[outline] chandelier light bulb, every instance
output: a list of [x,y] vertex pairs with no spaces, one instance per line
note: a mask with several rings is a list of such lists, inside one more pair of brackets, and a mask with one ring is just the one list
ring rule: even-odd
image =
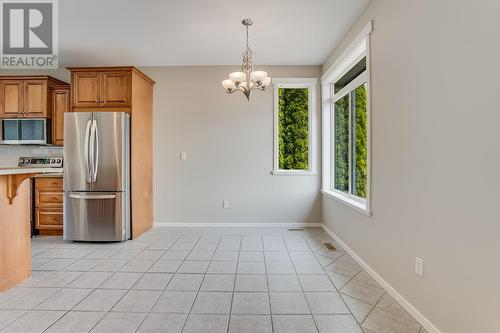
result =
[[223,80],[222,83],[223,86],[226,91],[226,92],[231,93],[236,89],[236,86],[234,82],[230,79],[225,79],[227,80]]
[[234,82],[237,87],[240,83],[245,82],[246,78],[246,74],[243,72],[234,72],[229,74],[229,78]]
[[259,85],[263,83],[266,79],[267,77],[267,73],[264,71],[255,71],[251,73],[251,81],[255,82]]

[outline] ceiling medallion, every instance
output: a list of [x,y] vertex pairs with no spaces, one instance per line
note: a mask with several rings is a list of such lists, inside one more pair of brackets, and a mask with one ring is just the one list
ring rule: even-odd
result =
[[252,19],[245,19],[241,22],[246,28],[246,49],[243,55],[241,70],[240,72],[233,72],[229,74],[229,78],[221,82],[226,92],[230,94],[236,91],[242,91],[248,101],[251,94],[254,89],[263,90],[271,83],[271,77],[267,77],[267,72],[263,71],[253,71],[253,56],[254,54],[249,47],[248,40],[249,33],[248,35],[249,26],[253,24]]

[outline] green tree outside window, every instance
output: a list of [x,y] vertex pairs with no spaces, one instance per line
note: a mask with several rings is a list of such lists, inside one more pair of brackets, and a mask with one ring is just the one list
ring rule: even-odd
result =
[[[367,192],[367,116],[366,93],[366,84],[363,84],[344,96],[337,100],[334,105],[334,129],[335,133],[334,150],[335,163],[334,176],[334,188],[345,193],[351,193],[356,196],[365,199]],[[351,135],[351,143],[353,147],[349,148],[349,135]],[[351,171],[348,169],[351,164]]]
[[353,151],[353,178],[354,176],[353,185],[353,194],[362,198],[366,198],[367,186],[367,118],[366,91],[366,84],[363,84],[355,89],[351,94],[353,118],[354,118],[353,127],[353,142],[355,142],[355,148]]
[[309,170],[309,115],[308,104],[309,92],[308,88],[278,88],[278,133],[279,169],[286,170]]

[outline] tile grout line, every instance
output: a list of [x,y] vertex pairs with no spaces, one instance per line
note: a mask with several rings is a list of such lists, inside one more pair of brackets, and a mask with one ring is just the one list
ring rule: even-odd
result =
[[235,276],[233,284],[233,289],[232,293],[231,298],[229,313],[228,321],[227,322],[226,333],[229,333],[230,323],[231,322],[232,308],[234,297],[236,280],[238,273],[239,261],[241,252],[242,242],[243,236],[240,236],[240,239],[238,253],[238,257],[236,263],[236,267]]
[[[290,254],[290,251],[285,241],[285,246],[287,250],[287,252],[289,256],[295,271],[298,282],[299,280],[299,285],[301,289],[302,293],[303,296],[306,302],[307,306],[309,310],[310,315],[316,329],[316,332],[319,332],[319,328],[317,324],[313,314],[310,306],[309,301],[308,301],[302,286],[298,277],[297,268],[296,270],[295,262]],[[317,263],[317,260],[314,256],[314,258],[316,261]],[[303,237],[302,235],[302,239],[305,241]]]
[[[358,321],[347,304],[342,295],[346,295],[364,303],[369,304],[367,303],[354,297],[347,295],[340,291],[344,287],[354,279],[361,271],[360,271],[352,277],[339,289],[337,287],[333,282],[331,278],[328,274],[326,274],[327,276],[334,286],[342,300],[353,317],[357,324],[360,329],[364,332],[364,329],[362,328],[362,324],[369,314],[362,320],[364,321],[358,322]],[[343,250],[345,253],[337,258],[331,263],[329,265],[336,262],[347,254],[348,253]],[[346,276],[345,275],[337,273],[332,271],[332,273],[338,274],[344,276]],[[369,313],[376,307],[374,305],[372,309]],[[339,246],[338,244],[335,245]],[[322,269],[326,270],[325,268]]]
[[379,299],[363,320],[361,324],[360,323],[360,327],[364,330],[362,326],[365,322],[366,320],[370,315],[376,307],[377,305],[385,294],[387,294],[387,292],[385,292],[383,296],[379,298]]
[[[334,287],[343,303],[345,305],[353,319],[354,319],[359,328],[364,332],[363,328],[361,327],[362,323],[358,322],[351,309],[346,302],[342,296],[341,292],[333,282],[328,274],[326,274],[327,277],[330,281]],[[332,263],[334,263],[345,255],[347,253],[345,253],[339,257],[335,259],[334,259]],[[359,272],[348,281],[344,286],[352,280],[353,280],[355,276],[356,276],[361,272]],[[313,254],[316,256],[316,255],[313,250]],[[323,269],[326,272],[325,266]]]
[[[201,287],[202,286],[206,276],[207,274],[208,268],[207,266],[207,270],[203,276],[202,280],[199,286],[193,301],[185,319],[182,327],[180,332],[182,332],[185,328],[195,303],[198,297]],[[184,262],[189,256],[198,243],[202,236],[200,236],[193,247],[189,252],[185,259],[183,260],[183,264]],[[217,249],[220,243],[221,237],[218,242],[217,245],[216,249]],[[177,272],[182,265],[182,262],[181,264],[177,270]],[[174,276],[175,278],[175,273]]]
[[[137,327],[135,331],[136,332],[137,332],[144,322],[150,313],[153,308],[157,303],[159,299],[175,274],[175,272],[160,293],[154,302],[146,313],[146,314]],[[148,270],[145,271],[141,276],[131,287],[124,296],[128,294],[133,288],[145,275],[151,267],[157,263],[161,258],[175,243],[174,241],[166,250],[159,250],[163,252],[163,254],[156,259],[153,264],[148,267]],[[139,254],[138,255],[149,248],[149,246],[155,241],[151,241],[149,245],[143,251],[139,252]],[[110,309],[111,311],[121,300],[121,299]],[[157,251],[155,250],[148,250],[151,251]]]
[[264,263],[266,275],[267,296],[268,297],[269,311],[271,323],[271,329],[273,333],[275,332],[274,322],[271,307],[270,292],[269,287],[267,267],[267,261],[264,242],[263,236],[262,238],[263,253],[264,259]]

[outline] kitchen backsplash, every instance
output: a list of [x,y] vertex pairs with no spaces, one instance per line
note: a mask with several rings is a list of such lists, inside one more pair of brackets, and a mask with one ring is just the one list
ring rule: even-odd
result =
[[13,167],[17,166],[19,157],[28,156],[28,157],[51,156],[63,156],[63,147],[45,146],[18,146],[0,145],[0,167]]

